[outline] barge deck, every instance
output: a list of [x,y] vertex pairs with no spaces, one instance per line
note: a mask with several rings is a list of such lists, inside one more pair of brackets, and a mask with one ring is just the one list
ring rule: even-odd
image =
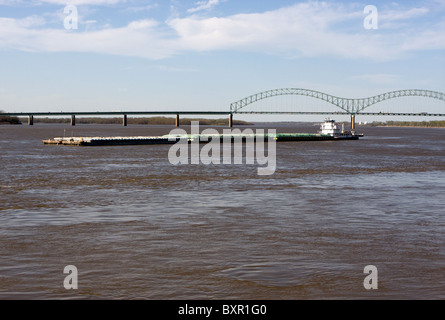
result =
[[[190,143],[195,141],[204,142],[208,142],[210,137],[213,140],[220,139],[220,141],[224,141],[229,138],[231,142],[240,141],[244,142],[248,139],[258,139],[258,137],[263,137],[266,143],[269,139],[269,134],[259,135],[229,135],[229,136],[221,134],[217,136],[213,135],[205,135],[181,137],[157,136],[113,137],[57,137],[52,139],[42,140],[43,144],[52,145],[81,146],[102,146],[135,145],[149,145],[174,144],[182,139],[186,139]],[[359,139],[359,135],[356,135],[348,137],[336,137],[325,134],[289,133],[282,133],[280,134],[274,134],[271,138],[278,142],[285,141],[317,141],[340,140],[355,140]]]

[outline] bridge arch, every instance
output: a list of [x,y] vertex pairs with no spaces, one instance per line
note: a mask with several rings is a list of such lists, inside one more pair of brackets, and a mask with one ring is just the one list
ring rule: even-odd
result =
[[386,100],[396,98],[413,96],[424,97],[445,101],[445,94],[442,92],[433,91],[429,90],[415,89],[400,90],[388,92],[370,97],[357,99],[345,98],[335,96],[318,91],[308,89],[296,88],[283,88],[264,91],[244,98],[230,104],[230,113],[236,113],[243,108],[258,101],[277,96],[288,95],[297,95],[310,97],[322,100],[331,104],[341,109],[347,113],[352,115],[356,114],[373,105]]

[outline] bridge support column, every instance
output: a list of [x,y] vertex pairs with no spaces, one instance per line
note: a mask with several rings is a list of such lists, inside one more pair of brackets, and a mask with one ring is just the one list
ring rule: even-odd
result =
[[127,126],[127,116],[125,113],[123,116],[123,125],[124,127]]
[[71,126],[75,126],[76,124],[76,122],[75,115],[71,115],[71,123],[70,121]]
[[229,114],[229,128],[232,128],[233,126],[233,114],[231,114],[233,113]]
[[351,130],[355,130],[355,114],[351,114]]
[[175,122],[175,126],[178,127],[180,126],[180,121],[179,114],[177,114],[176,117]]
[[33,124],[33,115],[29,115],[28,118],[28,125],[32,126]]

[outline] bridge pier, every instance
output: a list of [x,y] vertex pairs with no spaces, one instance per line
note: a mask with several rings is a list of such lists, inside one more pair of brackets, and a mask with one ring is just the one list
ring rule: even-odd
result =
[[231,112],[229,115],[229,128],[232,128],[233,126],[233,115]]
[[76,124],[76,122],[75,115],[71,115],[71,123],[70,121],[71,126],[75,126]]
[[351,130],[355,130],[355,114],[351,114]]
[[28,125],[32,126],[33,124],[33,115],[29,115],[28,118]]
[[180,121],[179,114],[176,115],[175,123],[175,127],[179,127],[180,125]]
[[123,126],[126,127],[127,125],[127,116],[125,113],[123,116]]

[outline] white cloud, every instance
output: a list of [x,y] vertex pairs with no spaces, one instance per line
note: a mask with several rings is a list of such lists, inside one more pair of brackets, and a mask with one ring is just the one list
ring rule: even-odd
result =
[[23,26],[23,21],[7,18],[0,18],[0,49],[15,49],[32,52],[91,52],[96,53],[143,57],[151,59],[158,59],[167,57],[173,54],[172,46],[168,40],[164,40],[161,33],[155,31],[158,22],[153,20],[146,20],[134,21],[123,27],[119,28],[109,28],[87,32],[67,31],[63,28],[55,29],[29,29]]
[[220,0],[209,0],[205,1],[199,1],[195,3],[198,6],[187,10],[187,12],[192,13],[204,10],[209,10],[214,7],[218,5],[220,2]]
[[44,3],[48,4],[61,5],[65,6],[68,5],[89,5],[94,6],[107,5],[111,5],[123,2],[126,2],[126,0],[36,0],[32,1],[26,0],[0,0],[0,5],[5,5],[12,6],[20,4],[24,4],[29,5],[36,5]]
[[325,3],[310,2],[263,13],[234,15],[229,17],[200,19],[195,17],[173,19],[167,23],[179,34],[181,44],[184,49],[202,51],[231,49],[249,51],[258,51],[266,53],[297,57],[302,56],[338,56],[350,58],[379,58],[382,47],[388,45],[385,51],[387,57],[395,55],[391,48],[392,38],[390,41],[365,33],[358,27],[357,33],[349,34],[336,30],[336,24],[345,20],[353,19],[354,15],[339,8]]
[[394,21],[395,20],[402,20],[411,19],[416,17],[423,16],[430,12],[429,8],[424,7],[420,7],[422,8],[413,8],[405,10],[395,10],[381,11],[379,14],[379,18],[382,20]]
[[62,5],[64,6],[69,5],[88,5],[92,6],[109,5],[113,5],[119,3],[125,2],[125,0],[40,0],[39,2],[51,4]]
[[426,7],[419,8],[415,8],[391,10],[383,10],[379,12],[379,28],[384,29],[392,29],[392,30],[404,28],[406,29],[417,18],[423,17],[430,13],[430,9]]
[[[203,19],[196,17],[190,17],[173,19],[167,22],[180,36],[181,47],[186,50],[210,51],[215,50],[236,50],[260,52],[272,54],[277,54],[289,57],[313,57],[328,56],[333,57],[384,60],[396,59],[411,51],[435,49],[445,49],[445,26],[431,25],[429,31],[421,29],[403,33],[399,31],[393,33],[364,30],[362,22],[365,17],[362,12],[345,5],[322,2],[307,2],[263,13],[241,14],[218,18],[214,17]],[[426,14],[428,10],[424,8],[404,10],[397,15],[389,13],[386,17],[394,20],[407,19]],[[346,22],[349,27],[348,31],[342,30]],[[358,27],[352,29],[353,24]]]
[[135,6],[126,8],[126,11],[137,12],[149,11],[153,9],[158,7],[158,6],[157,2],[156,4],[153,4],[141,6]]
[[[149,19],[130,22],[124,27],[114,28],[110,26],[100,28],[96,23],[94,28],[67,32],[61,23],[59,28],[45,28],[43,20],[36,15],[24,19],[0,18],[0,49],[10,49],[40,52],[89,52],[143,57],[150,59],[160,59],[184,52],[227,50],[264,53],[290,57],[334,57],[359,59],[388,60],[399,58],[407,53],[424,50],[445,50],[445,23],[430,24],[427,29],[404,32],[386,32],[364,30],[362,23],[363,10],[339,4],[312,1],[262,13],[240,14],[224,17],[201,18],[194,16],[182,18],[172,18],[164,23]],[[393,21],[428,14],[425,9],[410,9],[400,15],[386,13]],[[120,0],[96,0],[95,3],[112,3]],[[201,2],[201,6],[209,6],[212,1]],[[55,2],[63,0],[44,0]],[[94,19],[89,19],[91,26]],[[348,30],[342,29],[347,24]]]

